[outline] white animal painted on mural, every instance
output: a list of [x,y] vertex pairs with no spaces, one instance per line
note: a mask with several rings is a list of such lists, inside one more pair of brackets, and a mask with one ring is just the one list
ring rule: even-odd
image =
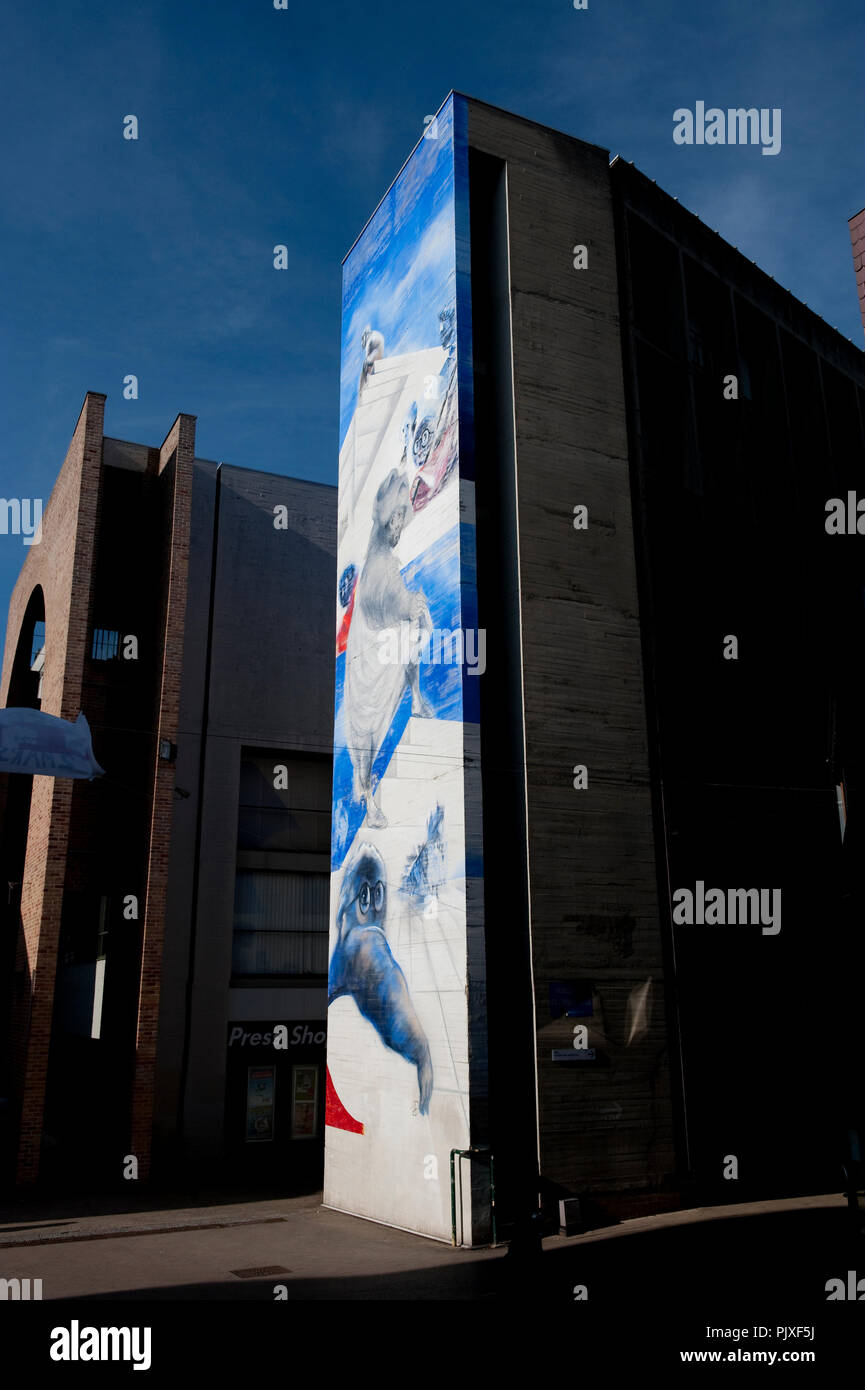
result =
[[432,631],[430,611],[424,593],[407,588],[394,550],[412,513],[406,476],[393,468],[377,490],[373,511],[373,524],[368,549],[359,577],[346,650],[345,705],[349,749],[354,771],[354,795],[365,802],[367,823],[372,827],[384,828],[388,823],[378,803],[378,788],[373,779],[373,765],[408,685],[412,696],[411,716],[429,718],[433,711],[420,692],[418,661],[410,657],[406,662],[381,662],[380,632],[398,630],[402,624],[422,624]]

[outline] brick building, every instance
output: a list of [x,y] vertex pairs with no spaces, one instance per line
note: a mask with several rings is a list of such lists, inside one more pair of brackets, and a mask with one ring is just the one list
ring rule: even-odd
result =
[[[180,414],[159,449],[103,437],[104,396],[88,392],[68,453],[44,513],[41,542],[30,549],[10,603],[1,700],[73,719],[84,710],[106,775],[91,783],[4,773],[1,857],[9,891],[3,914],[0,1027],[3,1035],[4,1165],[7,1180],[102,1186],[122,1182],[126,1155],[137,1157],[139,1179],[206,1163],[212,1172],[313,1174],[320,1163],[323,1121],[323,1038],[330,739],[321,711],[331,697],[332,661],[316,635],[332,607],[334,489],[195,458],[195,419]],[[252,1042],[281,1021],[288,1025],[293,1048],[259,1066]]]

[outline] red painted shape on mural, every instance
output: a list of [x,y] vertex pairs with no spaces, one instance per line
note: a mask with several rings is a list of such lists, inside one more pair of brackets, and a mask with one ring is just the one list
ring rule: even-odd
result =
[[326,1068],[326,1105],[325,1124],[333,1127],[345,1130],[349,1132],[363,1134],[364,1130],[363,1124],[352,1117],[341,1102],[332,1081],[329,1068]]
[[338,655],[345,650],[353,611],[356,591],[356,584],[352,591],[351,597],[339,631],[337,639],[336,654]]

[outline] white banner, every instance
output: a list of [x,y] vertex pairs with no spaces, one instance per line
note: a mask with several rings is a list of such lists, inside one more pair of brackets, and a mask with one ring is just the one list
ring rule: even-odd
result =
[[93,756],[89,725],[82,712],[74,723],[30,708],[17,707],[0,710],[0,772],[7,772],[91,780],[105,773]]

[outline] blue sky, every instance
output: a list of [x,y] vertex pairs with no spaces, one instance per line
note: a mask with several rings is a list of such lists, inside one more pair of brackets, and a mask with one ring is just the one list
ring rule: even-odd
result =
[[[208,4],[73,0],[26,6],[5,2],[2,107],[4,194],[0,204],[0,389],[5,427],[0,496],[48,498],[87,388],[107,393],[106,434],[159,444],[179,410],[198,415],[198,454],[235,464],[335,483],[338,447],[341,260],[449,90],[456,89],[605,147],[633,162],[854,342],[863,345],[846,219],[865,204],[865,8],[860,0],[730,0],[688,7],[670,0],[593,0],[579,13],[569,0],[332,3],[275,10],[272,0],[214,0]],[[782,108],[783,145],[778,157],[762,157],[758,148],[682,147],[672,143],[674,109],[710,105]],[[0,536],[0,611],[4,624],[9,595],[26,552],[20,537]],[[139,141],[122,139],[122,117],[139,117]],[[125,374],[139,376],[139,400],[122,400]],[[272,247],[288,245],[290,269],[274,271]]]

